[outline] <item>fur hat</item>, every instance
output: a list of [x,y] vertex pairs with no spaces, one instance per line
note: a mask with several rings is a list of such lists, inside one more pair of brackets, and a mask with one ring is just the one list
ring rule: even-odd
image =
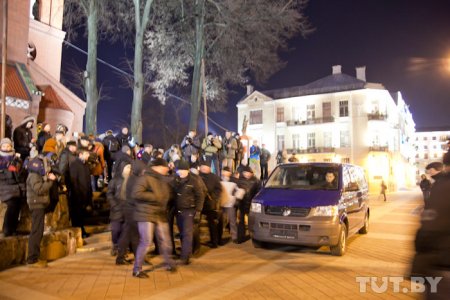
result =
[[56,129],[55,133],[60,133],[64,135],[66,134],[68,130],[67,126],[66,126],[62,124],[58,124],[56,125]]
[[4,138],[2,139],[1,139],[0,143],[0,147],[4,144],[8,144],[12,146],[12,141],[8,138]]
[[190,168],[189,164],[188,162],[184,160],[180,160],[178,163],[177,169],[180,170],[189,170]]
[[36,121],[35,117],[31,116],[26,116],[21,122],[19,125],[19,126],[27,124],[28,122],[32,122],[34,125],[36,122]]
[[77,146],[77,142],[72,140],[71,140],[67,142],[67,146]]

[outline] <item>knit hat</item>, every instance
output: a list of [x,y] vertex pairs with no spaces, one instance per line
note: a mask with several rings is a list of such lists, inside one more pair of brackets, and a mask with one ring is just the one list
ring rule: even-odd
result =
[[209,133],[208,131],[207,136],[212,136],[214,134],[210,132]]
[[68,141],[67,144],[67,146],[77,146],[77,145],[76,141],[70,140],[72,141]]
[[177,169],[180,170],[189,170],[190,167],[188,162],[184,160],[180,160],[178,163]]
[[151,162],[150,165],[151,166],[161,166],[168,167],[168,165],[167,161],[161,158],[157,158]]
[[4,144],[10,144],[12,147],[12,141],[8,138],[4,138],[2,139],[1,139],[0,143],[0,147]]

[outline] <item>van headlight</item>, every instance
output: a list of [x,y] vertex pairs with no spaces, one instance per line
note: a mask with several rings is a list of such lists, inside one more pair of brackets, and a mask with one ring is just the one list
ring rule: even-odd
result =
[[258,213],[262,213],[262,205],[259,203],[251,203],[251,212]]
[[338,206],[336,205],[334,206],[319,206],[314,208],[314,216],[329,216],[329,217],[338,215]]

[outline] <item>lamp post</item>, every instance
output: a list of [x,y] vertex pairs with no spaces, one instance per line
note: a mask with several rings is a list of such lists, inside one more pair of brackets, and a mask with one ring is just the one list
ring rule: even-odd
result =
[[2,50],[2,71],[1,94],[1,108],[0,131],[0,136],[2,139],[5,137],[6,127],[5,129],[6,123],[5,125],[6,117],[6,72],[7,64],[6,66],[7,60],[7,26],[8,22],[7,18],[8,14],[7,10],[8,8],[8,0],[3,0],[3,27]]

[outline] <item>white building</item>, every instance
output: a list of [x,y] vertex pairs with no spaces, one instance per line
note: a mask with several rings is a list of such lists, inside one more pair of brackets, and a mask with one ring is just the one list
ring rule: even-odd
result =
[[414,142],[416,153],[416,160],[417,172],[416,177],[418,181],[421,174],[425,174],[425,168],[429,163],[437,161],[442,162],[443,155],[447,152],[448,148],[448,142],[450,138],[450,128],[424,128],[416,130]]
[[[408,107],[399,92],[392,95],[382,84],[366,82],[365,67],[356,68],[356,77],[341,73],[341,66],[337,65],[332,67],[332,74],[306,85],[267,91],[255,91],[248,86],[247,94],[238,104],[238,124],[242,124],[245,115],[249,121],[246,134],[253,140],[257,140],[273,153],[285,148],[289,153],[296,152],[301,162],[344,162],[357,164],[365,167],[368,180],[372,191],[377,191],[383,178],[391,190],[414,184],[415,178],[414,159],[415,153],[411,143],[414,137],[415,125]],[[271,167],[275,163],[273,158]]]

